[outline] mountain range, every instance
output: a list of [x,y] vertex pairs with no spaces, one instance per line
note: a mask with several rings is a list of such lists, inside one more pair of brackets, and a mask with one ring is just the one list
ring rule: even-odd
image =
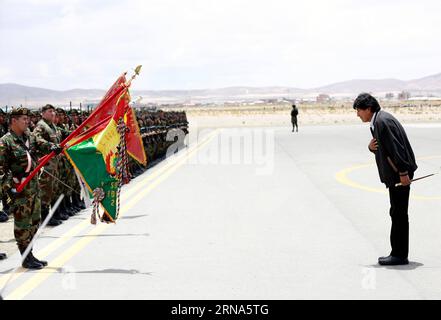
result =
[[[407,90],[412,95],[430,95],[441,96],[441,73],[408,81],[394,79],[379,79],[375,80],[357,79],[335,83],[316,88],[306,89],[287,87],[230,87],[214,89],[184,90],[135,90],[131,92],[133,96],[143,96],[142,102],[163,103],[211,103],[242,101],[246,100],[283,98],[292,99],[313,98],[320,94],[325,94],[338,97],[353,97],[361,92],[370,92],[377,95],[383,95],[388,92],[395,93]],[[0,84],[0,106],[21,104],[29,106],[39,106],[46,103],[68,105],[70,101],[75,104],[83,103],[85,104],[99,101],[106,92],[102,89],[76,89],[61,91],[27,86],[11,83]]]

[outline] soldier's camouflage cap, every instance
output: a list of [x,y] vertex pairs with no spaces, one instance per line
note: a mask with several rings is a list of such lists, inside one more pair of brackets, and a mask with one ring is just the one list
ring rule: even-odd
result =
[[25,115],[29,116],[31,115],[31,111],[29,109],[21,107],[17,108],[16,108],[11,111],[10,116],[20,116]]
[[42,112],[46,111],[47,110],[51,109],[55,110],[55,107],[54,106],[50,104],[46,104],[46,105],[42,107]]
[[65,110],[61,108],[57,108],[56,111],[56,113],[65,114],[66,114],[66,111]]

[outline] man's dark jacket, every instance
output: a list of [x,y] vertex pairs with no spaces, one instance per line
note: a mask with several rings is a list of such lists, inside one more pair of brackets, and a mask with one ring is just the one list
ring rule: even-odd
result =
[[387,112],[380,110],[374,116],[374,129],[372,133],[378,144],[378,149],[374,152],[381,182],[385,183],[387,188],[393,186],[400,181],[399,173],[408,173],[409,177],[412,179],[417,167],[414,154],[404,129],[397,119]]

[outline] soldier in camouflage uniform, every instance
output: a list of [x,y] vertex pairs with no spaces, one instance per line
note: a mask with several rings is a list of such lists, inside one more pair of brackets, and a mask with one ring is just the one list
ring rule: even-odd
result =
[[[72,216],[76,213],[80,211],[80,208],[75,206],[72,202],[73,196],[73,192],[79,192],[80,188],[74,169],[68,160],[64,155],[61,155],[60,162],[60,174],[63,180],[66,185],[60,184],[61,193],[65,195],[61,204],[62,209],[70,216]],[[62,141],[68,137],[71,132],[68,122],[67,115],[65,110],[61,108],[56,108],[56,124],[58,129],[61,134],[61,139]]]
[[[72,172],[73,175],[71,179],[73,184],[72,187],[75,190],[77,190],[77,192],[73,192],[72,195],[71,202],[72,200],[72,205],[74,208],[78,208],[78,212],[79,211],[86,208],[84,201],[85,200],[82,200],[80,196],[81,192],[81,187],[78,179],[74,170]],[[73,109],[70,113],[70,119],[68,119],[69,127],[70,132],[71,132],[78,128],[78,126],[80,122],[79,118],[79,114],[77,110]]]
[[[19,194],[15,189],[37,165],[32,157],[34,146],[34,142],[32,137],[26,134],[29,122],[29,110],[24,108],[18,108],[11,111],[10,131],[0,139],[0,184],[3,191],[7,196],[10,206],[10,210],[14,217],[14,235],[19,251],[23,255],[33,238],[38,229],[41,217],[40,214],[40,196],[38,178],[34,177]],[[35,258],[31,250],[23,261],[22,266],[29,269],[40,269],[47,265],[47,261],[41,261]]]
[[[44,156],[53,151],[57,153],[61,152],[60,144],[60,132],[54,124],[55,116],[55,109],[52,105],[48,104],[42,108],[42,119],[37,124],[34,130],[33,135],[35,139],[37,155],[39,158]],[[57,198],[58,187],[59,171],[59,160],[61,156],[57,155],[50,160],[45,167],[40,177],[41,199],[41,210],[42,218],[45,219],[49,212],[49,207],[54,205]],[[55,226],[61,224],[61,220],[67,220],[68,216],[63,212],[61,208],[58,208],[51,219],[48,224],[51,226]]]
[[7,114],[1,109],[0,110],[0,138],[6,134],[8,130],[7,129],[6,118]]
[[[2,209],[0,212],[0,222],[6,222],[9,220],[8,211],[8,207],[0,188],[0,201],[2,201]],[[6,114],[1,108],[0,111],[0,138],[4,136],[7,132],[6,119]]]
[[38,112],[34,111],[34,112],[31,111],[30,121],[29,125],[29,129],[32,133],[35,128],[36,124],[39,120],[39,116]]

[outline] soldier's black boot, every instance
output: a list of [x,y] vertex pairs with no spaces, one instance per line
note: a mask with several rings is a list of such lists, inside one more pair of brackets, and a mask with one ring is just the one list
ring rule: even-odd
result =
[[82,209],[86,209],[86,207],[84,199],[81,199],[80,202],[80,206]]
[[80,205],[80,197],[77,193],[73,193],[72,196],[72,204],[76,207],[77,207],[80,212],[82,209],[82,207]]
[[84,204],[84,199],[81,199],[80,196],[81,195],[75,194],[75,199],[77,206],[79,206],[81,210],[86,209],[85,202]]
[[74,216],[75,214],[74,210],[70,207],[68,199],[68,197],[64,197],[62,201],[63,208],[65,213],[70,217]]
[[71,197],[71,204],[74,209],[78,211],[77,212],[81,211],[81,209],[78,202],[76,201],[76,197],[77,197],[76,193],[73,193]]
[[[52,217],[47,224],[50,226],[57,226],[61,224],[62,222],[54,217],[53,215]],[[44,221],[49,213],[49,208],[47,207],[43,207],[42,205],[41,210],[42,221]]]
[[34,261],[43,265],[43,267],[46,267],[48,264],[48,262],[44,260],[40,260],[36,258],[33,254],[32,250],[31,250],[28,256],[30,256],[30,258]]
[[72,201],[71,198],[72,197],[67,197],[66,200],[66,206],[73,214],[71,215],[75,215],[78,211],[78,209],[74,206]]
[[81,210],[81,208],[75,203],[75,199],[73,194],[69,200],[69,203],[71,207],[75,212],[76,213],[80,212]]
[[4,197],[1,199],[3,206],[3,212],[5,212],[8,216],[10,212],[9,211],[10,207],[7,201],[7,199],[8,198]]
[[73,194],[69,200],[68,198],[68,206],[76,213],[80,212],[81,210],[81,208],[75,204],[74,197],[75,195]]
[[[55,212],[53,216],[58,220],[66,221],[69,217],[66,213],[63,208],[63,201],[61,201]],[[52,203],[52,209],[54,204],[55,203]]]
[[0,223],[5,222],[7,222],[9,219],[9,217],[7,213],[6,214],[3,210],[1,211],[0,212]]
[[[29,253],[22,263],[22,267],[27,269],[38,270],[44,268],[43,264],[40,263],[32,259],[31,253],[30,255]],[[22,255],[22,257],[25,250],[19,249],[21,250],[19,250]]]
[[64,221],[68,220],[69,216],[63,211],[59,208],[58,207],[54,215],[57,220]]

